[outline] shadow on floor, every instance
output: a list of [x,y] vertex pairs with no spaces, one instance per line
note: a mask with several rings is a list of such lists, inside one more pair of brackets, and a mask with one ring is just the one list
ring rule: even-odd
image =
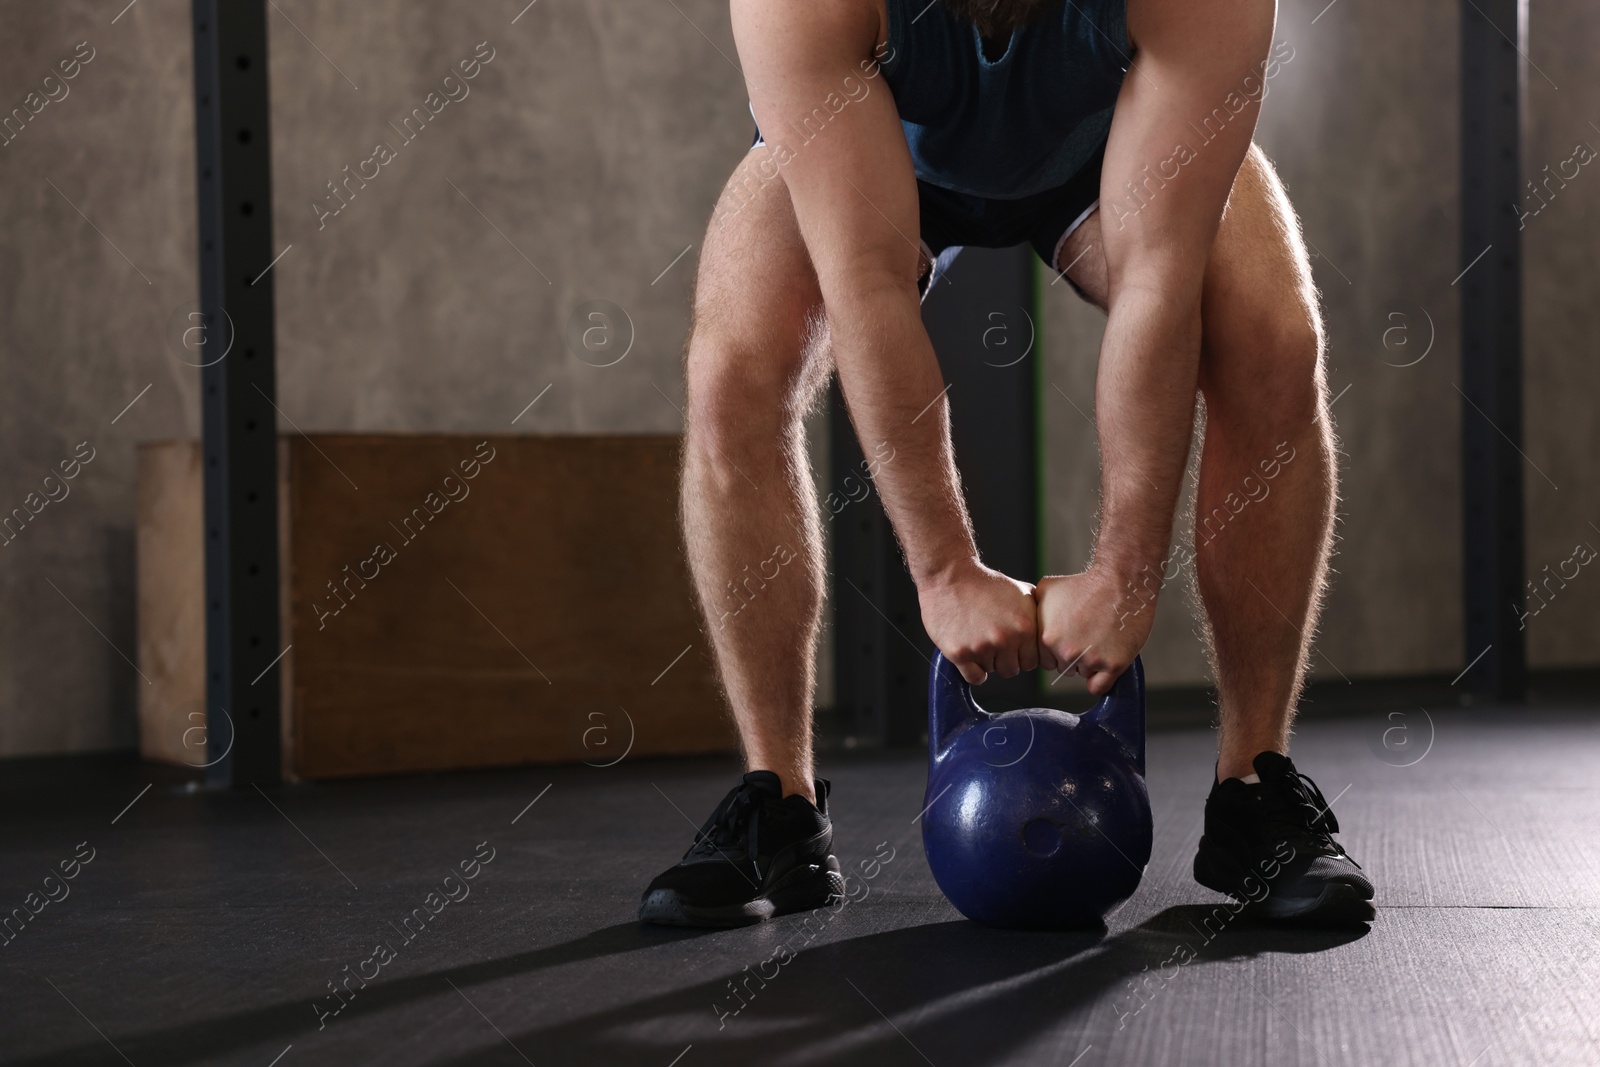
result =
[[[361,991],[327,1027],[343,1027],[379,1013],[450,991],[450,982],[462,988],[524,976],[566,964],[597,960],[702,936],[705,932],[649,926],[631,922],[597,930],[574,940],[466,966],[435,971],[369,986]],[[304,998],[118,1038],[117,1045],[135,1064],[143,1061],[186,1064],[276,1040],[300,1042],[316,1037],[318,1019],[312,1005],[318,994],[314,991]],[[25,1059],[7,1060],[7,1067],[72,1067],[101,1054],[102,1045],[87,1043],[80,1046]]]
[[743,970],[642,1000],[511,1035],[516,1048],[484,1049],[431,1061],[434,1067],[456,1067],[530,1059],[539,1064],[665,1064],[692,1042],[695,1063],[857,1065],[928,1062],[976,1064],[1014,1063],[1017,1053],[1082,1009],[1104,1012],[1103,1019],[1078,1019],[1075,1029],[1101,1032],[1138,1025],[1137,1016],[1196,964],[1245,959],[1268,953],[1309,953],[1335,948],[1365,936],[1366,926],[1323,931],[1260,925],[1217,904],[1169,907],[1140,926],[1108,938],[1101,933],[1040,933],[991,930],[966,921],[942,922],[853,938],[802,951],[786,963],[773,951]]
[[[460,988],[482,1005],[472,987],[525,977],[522,993],[548,1014],[556,1004],[572,1003],[563,1022],[516,1031],[508,1019],[499,1019],[516,1048],[475,1040],[471,1051],[461,1052],[461,1029],[424,1040],[449,1045],[433,1067],[478,1067],[491,1063],[590,1064],[663,1066],[692,1042],[697,1066],[708,1063],[871,1064],[920,1061],[912,1048],[941,1062],[1001,1063],[1079,1010],[1097,1004],[1105,1019],[1079,1022],[1100,1031],[1135,1025],[1143,1004],[1158,1002],[1167,982],[1182,982],[1187,966],[1275,952],[1304,953],[1337,947],[1364,935],[1365,929],[1322,931],[1258,926],[1218,905],[1170,907],[1139,926],[1116,935],[998,931],[965,921],[933,923],[806,947],[805,916],[786,917],[777,935],[797,950],[779,956],[776,937],[752,942],[750,963],[740,970],[615,1007],[586,1013],[567,991],[537,980],[538,972],[558,966],[604,959],[707,936],[703,932],[618,924],[554,946],[371,986],[354,998],[329,1027],[364,1029],[362,1019]],[[134,1062],[189,1063],[266,1043],[294,1041],[315,1055],[316,1019],[309,1000],[299,1000],[118,1038],[118,1047]],[[88,1044],[13,1062],[18,1067],[65,1067],[104,1052],[98,1044]],[[602,965],[637,986],[649,979],[621,960]]]

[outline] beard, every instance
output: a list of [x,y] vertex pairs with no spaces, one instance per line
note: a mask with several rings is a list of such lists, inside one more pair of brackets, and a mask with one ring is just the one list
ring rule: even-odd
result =
[[1016,28],[1038,20],[1043,15],[1059,5],[1059,0],[943,0],[943,6],[957,18],[974,23],[985,38],[1005,38]]

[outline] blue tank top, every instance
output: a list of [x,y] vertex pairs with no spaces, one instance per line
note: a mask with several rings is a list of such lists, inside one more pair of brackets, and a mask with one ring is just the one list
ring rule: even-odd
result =
[[893,94],[918,177],[943,189],[995,199],[1019,199],[1067,183],[1103,144],[1109,132],[1113,107],[1131,55],[1125,27],[1125,0],[1065,0],[1060,9],[1015,30],[1004,54],[994,63],[985,57],[977,27],[952,15],[939,0],[886,0],[889,26],[880,68]]

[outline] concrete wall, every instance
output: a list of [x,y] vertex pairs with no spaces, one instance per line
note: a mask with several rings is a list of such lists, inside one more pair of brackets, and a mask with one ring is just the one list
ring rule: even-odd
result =
[[[688,289],[712,201],[751,130],[722,1],[339,5],[282,0],[270,9],[275,192],[281,409],[302,430],[522,430],[656,432],[678,428]],[[10,283],[0,298],[0,508],[19,507],[85,441],[95,455],[0,555],[0,755],[106,748],[134,742],[133,503],[136,441],[198,433],[197,373],[178,358],[173,325],[196,299],[189,5],[178,0],[143,0],[132,7],[63,0],[6,7],[0,43],[0,99],[7,109],[61,88],[42,79],[87,40],[94,56],[0,153],[0,262]],[[1280,33],[1296,54],[1274,82],[1262,133],[1305,219],[1329,313],[1333,378],[1347,459],[1339,577],[1321,647],[1349,675],[1447,669],[1460,661],[1454,319],[1456,5],[1431,0],[1408,10],[1348,4],[1283,5]],[[1600,513],[1594,501],[1596,366],[1586,342],[1597,321],[1589,285],[1600,182],[1586,169],[1529,228],[1529,456],[1560,488],[1529,472],[1530,570],[1562,561]],[[1050,552],[1054,569],[1070,569],[1086,555],[1095,481],[1092,433],[1062,394],[1089,412],[1098,319],[1055,286],[1045,315],[1048,373]],[[1587,138],[1599,77],[1585,61],[1600,15],[1573,0],[1535,9],[1533,58],[1561,88],[1530,75],[1531,164],[1556,163]],[[1595,662],[1600,580],[1583,574],[1533,622],[1536,663]],[[599,299],[625,311],[633,343],[620,363],[577,356],[563,339],[575,308]],[[1151,648],[1158,681],[1199,680],[1204,664],[1177,597]],[[411,141],[394,130],[483,41],[494,57]],[[331,217],[327,185],[369,158],[381,140],[395,155]],[[1415,366],[1383,341],[1398,312],[1419,345],[1427,313],[1439,331],[1430,355]]]
[[[688,21],[706,28],[732,56],[725,7],[715,0],[678,5],[605,2],[534,5],[512,26],[519,5],[288,5],[285,9],[360,91],[274,13],[275,175],[279,243],[294,246],[277,267],[283,408],[304,429],[427,430],[507,426],[547,385],[551,388],[515,425],[530,432],[669,431],[679,427],[681,349],[697,246],[718,190],[750,133],[740,75]],[[563,339],[573,309],[590,300],[608,300],[625,311],[635,337],[625,359],[604,369],[574,357]],[[483,41],[495,58],[409,144],[395,129]],[[381,141],[397,155],[334,216],[320,220],[313,203],[337,204],[326,188],[371,155]],[[688,255],[651,284],[688,247]]]
[[[0,267],[6,279],[0,312],[0,509],[21,507],[84,441],[95,457],[0,552],[0,754],[105,748],[132,744],[135,700],[133,601],[134,443],[143,437],[198,432],[195,374],[163,349],[162,334],[170,312],[195,295],[193,134],[186,3],[141,3],[115,23],[108,5],[65,0],[50,5],[6,5],[0,43],[0,108],[26,107],[29,92],[56,95],[0,151]],[[58,65],[86,41],[92,58],[64,83]]]
[[[514,426],[530,432],[662,432],[680,427],[681,349],[699,242],[716,195],[752,129],[722,0],[650,5],[606,1],[522,4],[336,4],[283,0],[269,8],[277,247],[279,406],[300,430],[490,431]],[[0,555],[0,755],[98,749],[134,743],[133,592],[134,446],[140,440],[198,434],[198,372],[181,362],[171,326],[196,300],[190,5],[179,0],[144,0],[115,19],[119,5],[66,1],[48,5],[7,5],[0,40],[0,97],[10,109],[86,39],[95,55],[1,154],[0,261],[10,282],[0,300],[0,493],[13,508],[85,440],[96,456]],[[563,338],[570,313],[589,300],[608,300],[625,311],[634,342],[621,362],[575,356]],[[395,128],[483,41],[494,57],[408,144]],[[320,218],[312,205],[384,141],[395,154],[335,217]]]

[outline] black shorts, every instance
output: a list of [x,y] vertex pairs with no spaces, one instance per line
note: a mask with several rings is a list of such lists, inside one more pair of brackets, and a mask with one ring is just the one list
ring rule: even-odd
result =
[[[1098,207],[1100,179],[1105,147],[1103,143],[1078,173],[1064,185],[1018,199],[993,199],[955,192],[918,179],[921,243],[931,268],[918,283],[924,295],[947,269],[964,246],[1002,248],[1029,243],[1053,272],[1058,269],[1060,249],[1070,235]],[[758,128],[751,148],[764,144]]]

